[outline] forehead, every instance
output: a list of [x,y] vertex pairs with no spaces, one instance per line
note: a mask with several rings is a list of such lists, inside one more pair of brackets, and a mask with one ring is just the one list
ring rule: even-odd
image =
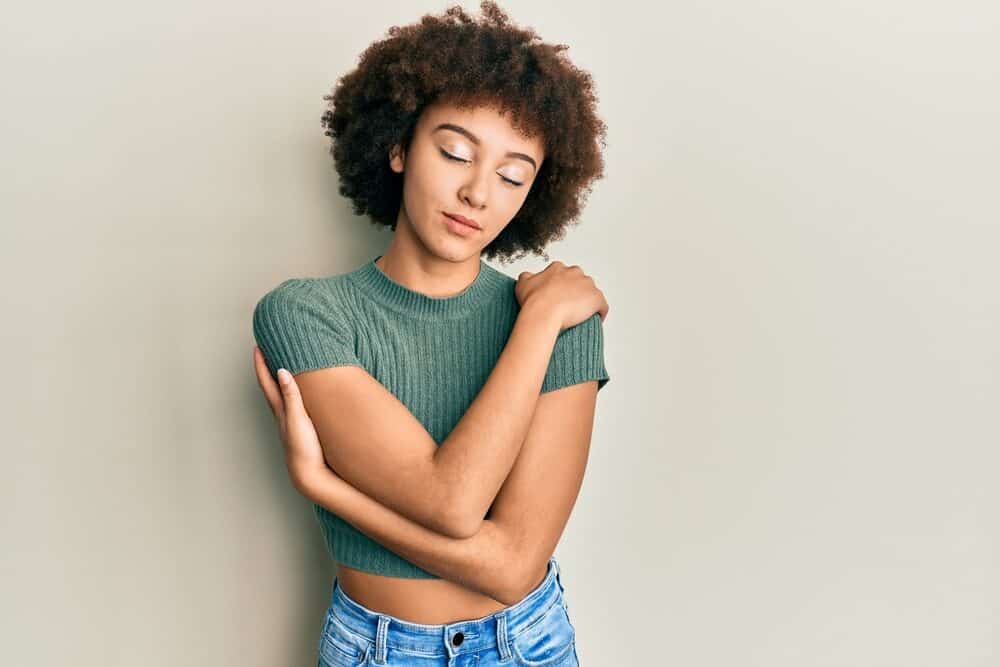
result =
[[[526,136],[513,127],[509,114],[503,114],[496,106],[482,105],[469,108],[443,102],[438,102],[426,107],[418,122],[424,132],[433,132],[438,125],[445,123],[461,126],[477,137],[481,147],[504,151],[518,151],[541,157],[543,152],[543,142],[539,136]],[[436,134],[464,137],[462,135],[450,130],[439,130]]]

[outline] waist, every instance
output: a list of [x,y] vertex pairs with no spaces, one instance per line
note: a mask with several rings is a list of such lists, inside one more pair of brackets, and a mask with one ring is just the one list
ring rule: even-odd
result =
[[[336,583],[346,596],[368,610],[418,624],[444,624],[488,616],[508,607],[489,596],[444,579],[420,579],[385,576],[362,571],[338,562]],[[548,564],[546,571],[538,573],[540,581],[548,571]]]
[[[448,654],[441,641],[450,641],[452,653],[475,652],[497,647],[498,638],[515,638],[530,628],[536,628],[541,618],[550,618],[553,605],[563,605],[562,587],[558,577],[558,566],[553,556],[546,565],[546,571],[539,584],[521,600],[510,607],[497,603],[493,610],[482,614],[459,614],[455,621],[425,622],[410,620],[388,610],[372,608],[347,591],[339,575],[334,584],[330,602],[330,613],[337,623],[371,643],[382,641],[387,647],[429,656]],[[397,586],[413,581],[360,573],[386,580],[390,585]],[[428,584],[437,584],[438,580],[416,581],[420,591]],[[348,577],[359,571],[347,567]],[[445,615],[431,613],[430,617],[444,618]]]

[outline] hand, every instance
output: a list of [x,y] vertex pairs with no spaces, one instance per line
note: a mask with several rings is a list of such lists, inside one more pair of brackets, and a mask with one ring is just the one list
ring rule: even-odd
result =
[[253,354],[258,382],[278,423],[283,444],[285,461],[291,481],[298,491],[308,497],[312,482],[321,477],[328,477],[336,473],[327,466],[319,439],[313,423],[305,409],[299,389],[293,376],[286,371],[279,371],[279,381],[284,374],[288,383],[276,383],[271,376],[260,348],[255,344]]
[[520,273],[515,288],[515,294],[523,309],[528,303],[539,304],[543,312],[549,312],[560,323],[560,330],[571,327],[587,319],[596,312],[600,314],[603,323],[610,309],[602,291],[598,289],[593,279],[584,273],[581,267],[574,265],[568,266],[558,260],[549,264],[542,272],[536,273],[525,271]]

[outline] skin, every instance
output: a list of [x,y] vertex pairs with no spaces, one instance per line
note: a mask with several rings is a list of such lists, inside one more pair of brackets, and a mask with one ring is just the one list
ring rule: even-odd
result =
[[[262,390],[279,424],[290,478],[298,492],[337,514],[373,539],[442,579],[403,579],[371,574],[338,564],[337,577],[345,593],[368,608],[418,623],[437,624],[482,617],[518,602],[540,583],[576,500],[585,473],[596,402],[596,380],[538,394],[558,332],[599,312],[603,320],[609,309],[602,293],[580,267],[554,262],[540,273],[520,273],[516,289],[521,308],[510,338],[485,385],[446,440],[438,447],[417,419],[361,367],[347,366],[307,371],[294,377],[280,370],[280,386],[271,378],[259,348],[254,348],[255,371]],[[518,212],[544,156],[540,138],[522,135],[493,107],[463,109],[441,102],[426,109],[418,121],[408,155],[395,146],[389,156],[390,168],[404,174],[403,198],[393,239],[377,266],[393,280],[430,296],[449,296],[464,290],[477,276],[481,252]],[[448,228],[442,210],[476,219],[482,229],[461,236]],[[467,161],[450,160],[442,151]]]

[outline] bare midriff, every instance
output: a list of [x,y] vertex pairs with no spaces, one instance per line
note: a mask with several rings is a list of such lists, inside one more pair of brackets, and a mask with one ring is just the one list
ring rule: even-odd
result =
[[[390,577],[378,575],[337,564],[337,581],[346,595],[370,610],[390,615],[402,620],[423,624],[444,624],[484,617],[509,607],[486,595],[444,579],[425,579]],[[548,571],[546,564],[533,590],[544,578]]]

